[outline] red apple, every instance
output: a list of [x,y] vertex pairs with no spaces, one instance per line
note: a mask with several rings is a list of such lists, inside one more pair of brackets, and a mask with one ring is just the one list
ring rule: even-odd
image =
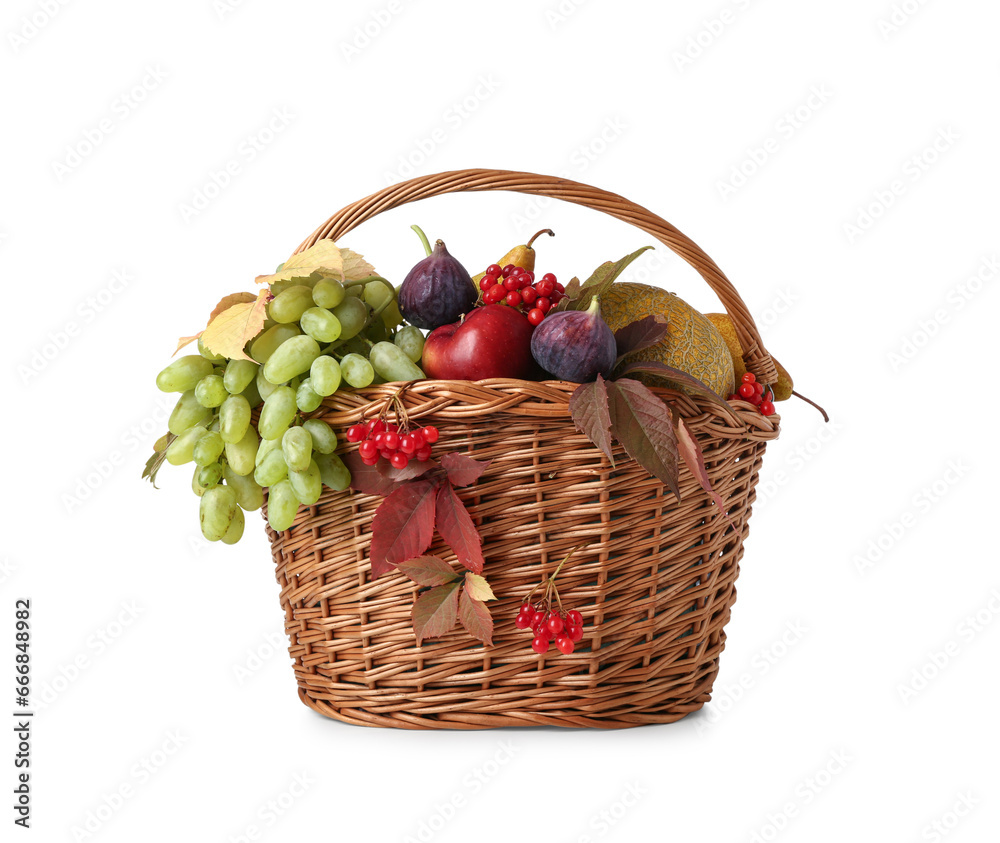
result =
[[490,378],[529,379],[537,372],[530,348],[533,329],[525,315],[510,306],[490,304],[472,310],[470,314],[458,322],[438,327],[428,335],[423,350],[422,367],[428,378],[455,380],[478,380]]

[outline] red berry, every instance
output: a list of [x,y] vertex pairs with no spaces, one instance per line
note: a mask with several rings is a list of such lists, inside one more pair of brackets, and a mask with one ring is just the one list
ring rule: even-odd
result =
[[419,462],[425,462],[431,458],[431,449],[428,445],[416,451],[412,457]]
[[407,455],[411,454],[416,450],[414,446],[412,435],[408,434],[400,438],[399,450]]
[[516,277],[507,277],[503,283],[504,288],[508,291],[510,291],[518,289],[518,283]]
[[385,432],[380,432],[375,434],[372,440],[376,447],[382,450],[385,446]]
[[540,636],[536,636],[533,640],[531,646],[534,651],[539,654],[544,654],[549,650],[550,644],[548,638],[544,638]]
[[505,298],[505,303],[510,306],[515,307],[520,305],[522,300],[521,295],[518,291],[515,290],[508,293]]
[[488,267],[486,271],[486,275],[493,276],[498,276],[502,273],[502,269],[498,264],[493,264]]
[[439,437],[439,432],[435,426],[428,426],[420,429],[425,441],[429,444],[432,444],[438,441]]
[[755,392],[751,398],[747,399],[751,403],[759,407],[763,400],[763,396]]
[[399,434],[395,431],[387,431],[383,437],[383,442],[384,446],[387,450],[394,451],[398,449],[400,439]]
[[490,276],[486,276],[480,280],[479,286],[481,290],[486,291],[497,284],[496,278]]
[[558,304],[565,296],[565,295],[556,290],[551,294],[550,298],[553,305]]
[[515,626],[519,629],[527,629],[530,625],[530,616],[526,615],[526,614],[522,612],[517,615],[515,622]]
[[758,382],[754,382],[753,385],[756,395],[763,395],[765,389],[764,385]]
[[769,416],[775,413],[775,409],[774,404],[770,401],[762,401],[760,405],[760,411],[764,416]]
[[746,383],[741,384],[738,390],[740,396],[748,400],[753,398],[755,394],[756,394],[752,383],[744,382]]
[[556,637],[555,642],[558,649],[564,654],[571,654],[574,649],[574,644],[569,635],[561,634]]
[[554,291],[554,282],[547,279],[546,276],[535,285],[535,287],[539,295],[547,297],[551,295]]
[[563,632],[565,624],[561,616],[557,612],[550,613],[547,623],[548,629],[552,634],[557,635]]
[[526,602],[521,605],[519,612],[529,615],[533,617],[535,613],[535,608],[530,602]]
[[403,453],[397,452],[392,454],[389,460],[393,467],[399,469],[405,468],[409,462],[409,457]]
[[535,278],[535,273],[530,270],[525,270],[522,276],[528,278],[528,285],[534,284]]
[[498,303],[503,299],[507,292],[504,286],[500,284],[498,284],[491,288],[484,296],[484,300],[488,303]]
[[528,320],[531,325],[536,326],[540,324],[545,318],[545,313],[537,307],[530,310],[527,315]]
[[349,427],[346,434],[348,442],[359,442],[364,438],[367,428],[363,425],[357,424]]
[[530,305],[534,303],[538,296],[537,290],[533,287],[525,287],[521,292],[522,299],[526,304]]
[[375,434],[383,432],[387,429],[386,423],[380,419],[375,419],[370,423],[370,427],[369,431],[371,434]]
[[547,273],[543,275],[541,280],[554,284],[555,284],[557,280],[555,275],[551,273]]
[[516,268],[513,264],[506,264],[502,269],[502,276],[509,277]]
[[735,400],[740,400],[741,396],[737,394],[733,393],[735,394],[730,394],[726,399],[730,401]]
[[565,287],[561,283],[555,282],[554,287],[554,291],[559,293],[562,296],[565,292]]
[[547,313],[551,307],[551,300],[547,297],[540,295],[535,303],[535,307],[543,312],[543,314]]
[[566,613],[566,625],[580,626],[581,628],[583,625],[583,619],[581,613],[576,610],[571,610]]
[[359,452],[363,460],[364,459],[373,459],[377,457],[378,452],[378,448],[372,440],[364,440],[359,447]]
[[579,642],[583,637],[583,627],[575,625],[568,625],[566,629],[566,633],[573,642]]
[[742,377],[742,383],[755,383],[756,379],[755,375],[751,372],[746,372]]
[[420,430],[414,430],[409,434],[414,446],[414,451],[418,450],[426,444],[425,440]]
[[362,457],[362,462],[366,465],[371,466],[377,464],[379,457],[376,455],[370,458]]

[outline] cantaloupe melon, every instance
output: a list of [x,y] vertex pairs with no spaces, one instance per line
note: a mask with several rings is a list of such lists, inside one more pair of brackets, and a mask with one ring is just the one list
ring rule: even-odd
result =
[[[733,361],[735,381],[739,385],[746,370],[742,355],[742,349],[734,326],[728,314],[724,313],[707,313],[706,317],[717,329],[726,341]],[[776,369],[778,373],[778,381],[771,385],[775,401],[786,400],[791,397],[793,386],[792,378],[785,368],[781,365],[777,359],[772,357]]]
[[[601,314],[613,331],[648,315],[660,315],[668,321],[668,334],[659,344],[630,353],[623,362],[655,360],[683,371],[699,379],[721,396],[726,397],[733,391],[735,382],[732,357],[725,340],[708,319],[677,296],[665,290],[643,284],[628,282],[617,282],[600,298]],[[638,378],[649,385],[675,386],[662,378],[644,375]]]

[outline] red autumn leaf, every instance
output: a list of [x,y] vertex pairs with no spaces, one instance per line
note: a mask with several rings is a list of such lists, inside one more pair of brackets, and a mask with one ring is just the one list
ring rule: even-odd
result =
[[436,556],[422,556],[400,563],[396,569],[421,586],[438,586],[457,580],[459,576],[448,563]]
[[395,469],[382,460],[371,466],[365,464],[356,450],[340,455],[351,474],[351,487],[366,494],[386,496],[396,489],[399,482],[419,477],[438,465],[434,460],[423,462],[412,462],[404,469]]
[[433,588],[423,593],[415,600],[412,611],[413,626],[418,646],[427,638],[438,637],[447,633],[454,627],[458,616],[459,592],[459,583],[456,581]]
[[482,540],[465,506],[450,484],[446,482],[439,487],[436,498],[435,511],[437,530],[452,549],[461,564],[474,573],[479,574],[483,571],[484,559],[481,546]]
[[657,344],[663,339],[668,330],[668,321],[662,316],[658,314],[653,314],[627,324],[614,333],[617,350],[616,366],[625,355]]
[[623,379],[608,384],[609,407],[612,433],[629,455],[652,475],[669,487],[679,499],[677,442],[668,406],[646,387],[637,381],[629,379]]
[[476,639],[487,645],[492,645],[493,621],[489,610],[483,602],[471,598],[467,591],[463,590],[460,599],[458,617],[464,628]]
[[606,454],[613,467],[612,441],[610,432],[611,420],[609,412],[607,388],[605,381],[599,373],[596,381],[583,384],[576,389],[570,399],[568,406],[575,425],[596,446]]
[[700,380],[687,373],[658,361],[638,361],[626,365],[617,375],[616,379],[619,380],[633,374],[651,374],[674,382],[726,409],[729,414],[735,417],[735,412],[722,397]]
[[446,471],[451,484],[456,487],[464,487],[472,484],[477,480],[490,464],[491,461],[478,461],[462,454],[451,452],[442,457],[440,461],[442,466]]
[[405,483],[388,495],[376,511],[373,519],[370,552],[373,579],[389,571],[399,563],[421,555],[430,545],[433,537],[435,517],[434,484],[428,481],[413,481]]
[[671,415],[677,438],[679,451],[692,475],[696,478],[702,487],[710,496],[720,511],[735,529],[735,525],[730,517],[721,497],[713,488],[707,470],[701,448],[693,434],[677,411],[671,407]]

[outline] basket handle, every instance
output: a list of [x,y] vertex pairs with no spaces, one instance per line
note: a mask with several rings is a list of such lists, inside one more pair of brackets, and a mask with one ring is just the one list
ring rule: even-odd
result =
[[297,253],[313,245],[320,239],[338,240],[357,226],[380,213],[411,202],[453,192],[501,190],[546,196],[591,208],[636,226],[662,242],[699,272],[721,301],[733,323],[742,348],[746,368],[763,383],[771,384],[777,382],[777,370],[764,346],[752,316],[736,289],[714,261],[693,241],[659,216],[619,195],[594,187],[562,178],[512,171],[485,169],[467,169],[419,177],[387,187],[340,210],[319,227],[296,249]]

